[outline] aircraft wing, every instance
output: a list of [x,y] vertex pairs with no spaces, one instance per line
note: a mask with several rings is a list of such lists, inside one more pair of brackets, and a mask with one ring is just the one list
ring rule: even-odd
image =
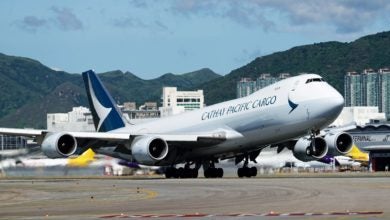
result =
[[205,147],[217,144],[225,141],[231,139],[242,137],[242,134],[229,128],[223,128],[214,130],[199,132],[162,133],[131,133],[99,132],[51,132],[46,130],[24,129],[4,128],[0,128],[0,134],[25,136],[37,138],[39,144],[41,144],[45,137],[50,134],[61,133],[70,135],[77,139],[78,146],[83,153],[84,148],[93,146],[94,149],[104,147],[111,147],[123,144],[131,144],[135,137],[146,136],[160,138],[164,140],[171,145],[178,147],[188,148],[197,147]]

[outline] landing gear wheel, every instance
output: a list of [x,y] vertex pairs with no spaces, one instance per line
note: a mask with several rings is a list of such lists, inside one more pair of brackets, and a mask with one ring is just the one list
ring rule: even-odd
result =
[[216,171],[216,177],[221,178],[223,177],[224,172],[222,168],[217,168]]
[[257,168],[255,167],[251,167],[250,170],[251,176],[255,177],[256,175],[257,177]]
[[204,173],[205,178],[222,178],[224,173],[224,172],[222,168],[209,168],[205,170]]
[[194,168],[193,170],[192,168],[192,178],[198,178],[198,169]]
[[173,176],[173,169],[175,168],[169,167],[167,169],[166,167],[165,173],[165,177],[168,178],[172,178]]
[[237,173],[239,178],[245,177],[244,176],[244,168],[238,168]]

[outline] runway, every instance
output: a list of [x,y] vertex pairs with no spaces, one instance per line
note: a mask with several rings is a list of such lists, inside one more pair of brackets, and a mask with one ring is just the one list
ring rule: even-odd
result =
[[259,219],[261,215],[265,219],[287,218],[288,214],[294,218],[321,218],[338,217],[343,219],[351,217],[389,218],[390,184],[389,177],[347,177],[341,178],[328,177],[286,178],[263,178],[241,179],[236,178],[208,179],[201,178],[196,179],[130,178],[97,178],[89,179],[83,178],[35,179],[0,179],[0,219],[7,219],[19,218],[24,219],[116,219],[140,217],[181,218],[179,217],[208,218]]

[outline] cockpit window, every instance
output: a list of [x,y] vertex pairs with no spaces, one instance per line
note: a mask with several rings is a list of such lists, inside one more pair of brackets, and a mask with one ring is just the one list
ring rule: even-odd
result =
[[325,81],[321,78],[310,78],[312,79],[308,79],[306,82],[306,84],[313,82],[320,82]]

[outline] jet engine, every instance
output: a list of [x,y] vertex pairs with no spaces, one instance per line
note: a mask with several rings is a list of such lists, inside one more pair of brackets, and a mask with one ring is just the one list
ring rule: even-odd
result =
[[317,160],[322,158],[326,155],[328,151],[328,147],[326,141],[321,137],[317,137],[312,140],[311,140],[307,138],[300,138],[296,143],[293,149],[293,153],[296,158],[300,160],[305,162],[308,161]]
[[156,163],[166,158],[168,154],[168,145],[166,141],[160,138],[151,136],[139,136],[134,139],[132,144],[131,147],[132,155],[136,161],[142,164],[147,165],[156,165]]
[[57,133],[51,133],[47,134],[41,145],[43,153],[50,158],[60,158],[67,157],[75,153],[75,152],[77,148],[77,142],[75,138],[71,135],[66,133],[59,132]]
[[338,132],[340,133],[329,133],[325,135],[325,139],[329,148],[329,150],[328,154],[333,156],[337,156],[344,155],[350,152],[353,146],[353,141],[352,137],[348,134],[343,132]]

